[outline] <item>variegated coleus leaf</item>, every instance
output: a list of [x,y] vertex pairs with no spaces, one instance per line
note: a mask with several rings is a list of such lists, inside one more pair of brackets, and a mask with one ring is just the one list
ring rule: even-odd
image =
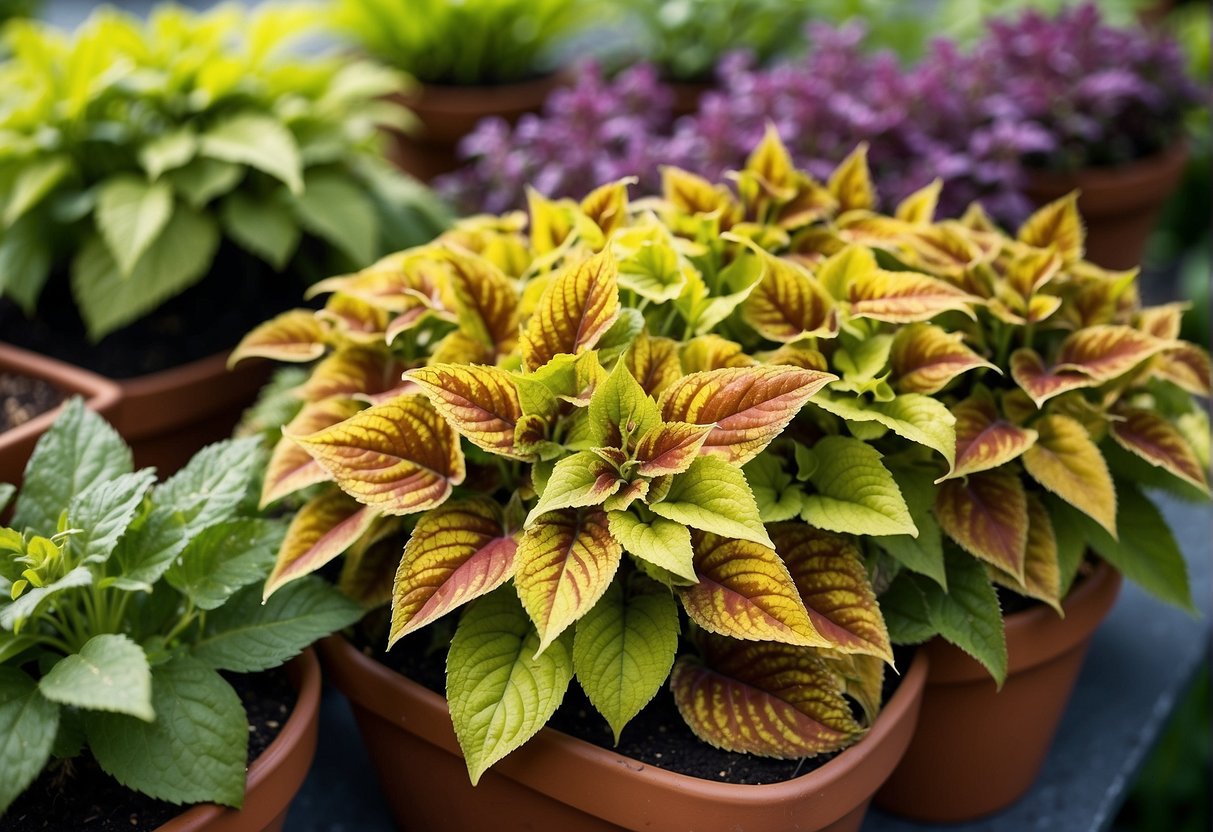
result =
[[715,426],[702,447],[702,453],[716,455],[733,464],[741,465],[757,456],[786,426],[811,396],[836,377],[827,373],[784,366],[757,366],[741,368],[728,368],[691,374],[680,379],[668,387],[661,399],[661,413],[665,421]]
[[850,316],[898,324],[926,321],[946,311],[956,310],[971,315],[973,305],[983,303],[981,299],[947,282],[916,272],[895,272],[880,269],[872,250],[858,246],[850,246],[819,265],[817,278],[829,294],[842,304]]
[[827,188],[838,204],[838,210],[840,214],[850,211],[873,209],[877,202],[876,191],[872,181],[867,160],[868,144],[864,142],[858,145],[838,166],[828,179]]
[[308,486],[331,480],[331,475],[309,453],[289,436],[294,435],[309,435],[350,418],[362,409],[362,405],[350,399],[332,398],[305,405],[295,417],[283,429],[284,436],[277,442],[268,461],[263,481],[260,502],[260,508]]
[[757,363],[752,357],[747,354],[741,345],[715,334],[708,334],[695,337],[682,344],[679,352],[682,375],[727,368],[752,366]]
[[401,524],[399,518],[380,516],[364,534],[346,551],[337,583],[338,590],[346,597],[368,610],[388,605],[391,601],[394,575],[398,566],[402,547]]
[[519,293],[514,282],[488,259],[450,248],[442,251],[450,267],[451,287],[456,303],[461,331],[497,356],[504,355],[512,351],[517,341],[519,321]]
[[640,438],[660,425],[662,417],[657,404],[644,390],[632,375],[625,362],[619,361],[605,381],[598,386],[590,400],[588,414],[591,436],[596,446],[621,450],[629,455]]
[[593,451],[582,451],[558,460],[542,489],[539,501],[529,514],[526,525],[530,527],[541,515],[560,509],[600,506],[626,484],[616,466],[621,462],[605,454]]
[[1028,525],[1029,521],[1026,494],[1022,481],[1016,472],[1004,467],[972,474],[962,479],[945,480],[940,486],[934,508],[940,526],[944,533],[971,554],[1011,575],[1020,583],[1024,580]]
[[515,446],[515,433],[523,412],[516,381],[509,372],[492,366],[441,364],[410,371],[405,375],[425,392],[434,407],[458,433],[483,450],[513,459],[530,460],[534,457]]
[[315,313],[316,317],[322,320],[332,328],[336,340],[371,345],[383,343],[389,323],[389,315],[384,310],[358,298],[344,294],[335,294],[329,298],[324,307]]
[[806,269],[795,263],[756,249],[765,266],[764,274],[742,305],[742,318],[764,338],[781,343],[791,343],[809,337],[831,338],[837,335],[839,324],[833,301]]
[[788,522],[771,525],[770,532],[777,553],[787,566],[817,632],[830,642],[831,649],[844,653],[873,655],[891,664],[893,659],[887,630],[864,564],[861,550],[852,538],[819,530],[803,523]]
[[945,405],[937,399],[917,393],[906,393],[884,401],[866,402],[858,397],[845,394],[834,394],[826,389],[812,398],[812,403],[823,410],[846,420],[854,430],[868,423],[878,424],[911,441],[937,451],[948,464],[949,470],[953,467],[956,447],[955,418]]
[[264,597],[268,597],[283,585],[313,572],[332,560],[350,547],[369,529],[376,518],[376,513],[351,498],[338,489],[334,488],[306,502],[294,516],[279,551],[276,562],[265,584]]
[[993,580],[1006,586],[1025,596],[1046,602],[1062,615],[1061,599],[1062,591],[1058,544],[1052,520],[1039,495],[1029,492],[1027,496],[1028,517],[1029,521],[1025,554],[1024,577],[1022,581],[993,566],[990,569]]
[[521,346],[524,368],[534,371],[559,354],[579,354],[591,349],[619,316],[620,308],[617,283],[618,265],[608,249],[582,262],[567,266],[551,280],[522,333]]
[[424,514],[418,521],[406,544],[396,572],[392,594],[392,614],[388,648],[404,636],[419,629],[471,600],[487,594],[513,577],[516,569],[517,536],[506,528],[502,509],[495,501],[485,498],[473,499],[447,503]]
[[1182,342],[1177,346],[1169,347],[1154,358],[1150,369],[1154,376],[1170,382],[1189,393],[1206,398],[1210,396],[1213,372],[1208,351],[1194,344]]
[[909,229],[894,239],[898,258],[906,265],[913,269],[945,278],[949,283],[968,289],[970,272],[980,264],[988,261],[992,256],[975,242],[970,232],[955,224],[942,223],[934,225],[919,225]]
[[1067,264],[1081,260],[1084,254],[1085,230],[1077,205],[1078,193],[1074,192],[1043,206],[1027,219],[1019,229],[1017,237],[1019,241],[1040,249],[1053,247]]
[[814,625],[788,568],[772,548],[754,542],[727,538],[693,529],[692,542],[697,583],[677,590],[684,608],[692,620],[704,630],[737,639],[755,641],[774,641],[808,647],[830,647],[832,642],[820,633]]
[[1193,485],[1207,494],[1209,489],[1206,471],[1197,454],[1184,436],[1171,422],[1152,411],[1140,408],[1125,407],[1118,409],[1109,426],[1110,435],[1121,447],[1150,463]]
[[652,428],[642,436],[636,446],[633,458],[638,464],[635,470],[637,474],[646,477],[679,474],[685,472],[699,455],[706,440],[714,429],[713,425],[699,425],[677,422],[667,422]]
[[1071,390],[1094,387],[1098,383],[1085,373],[1072,370],[1063,370],[1047,367],[1042,357],[1031,348],[1021,348],[1012,353],[1010,358],[1011,376],[1018,386],[1032,401],[1039,409],[1049,400]]
[[896,219],[912,224],[928,227],[933,221],[943,183],[942,178],[936,178],[931,183],[906,197],[897,206],[894,213]]
[[1061,272],[1063,264],[1063,258],[1054,247],[1044,249],[1032,248],[1019,252],[1009,260],[1005,270],[1004,281],[1020,298],[1028,299],[1035,295],[1040,289],[1054,280]]
[[385,346],[375,347],[363,345],[352,345],[338,349],[323,359],[313,370],[302,390],[304,400],[313,402],[335,397],[370,400],[401,387],[401,378],[404,368],[387,350]]
[[579,208],[581,213],[597,227],[603,240],[607,239],[624,225],[628,218],[628,186],[637,182],[636,177],[625,177],[610,183],[606,183],[595,188],[580,201]]
[[671,689],[682,717],[698,737],[709,744],[725,750],[779,758],[798,758],[836,751],[852,743],[863,734],[863,729],[855,720],[841,690],[840,680],[826,663],[811,651],[785,644],[744,642],[708,635],[701,640],[704,659],[684,655],[675,664],[671,679]]
[[697,215],[712,216],[720,221],[719,230],[725,230],[739,217],[740,209],[727,186],[714,184],[695,174],[673,167],[663,167],[662,172],[662,195],[665,202],[678,213],[693,216]]
[[891,382],[898,391],[928,394],[936,393],[965,372],[983,367],[997,371],[997,367],[984,359],[965,344],[963,333],[950,333],[938,326],[926,323],[916,323],[899,329],[894,336],[890,353]]
[[341,488],[360,502],[386,514],[410,514],[436,507],[446,500],[454,486],[462,483],[465,475],[464,459],[456,435],[441,416],[422,395],[404,395],[385,403],[373,406],[340,423],[306,436],[289,435],[314,457],[331,475]]
[[1032,423],[1038,434],[1037,442],[1022,455],[1023,464],[1029,475],[1047,489],[1094,519],[1112,535],[1116,537],[1116,489],[1104,457],[1084,426],[1073,418],[1057,413],[1049,413]]
[[1055,370],[1062,372],[1078,372],[1086,375],[1099,384],[1120,377],[1153,356],[1173,346],[1172,342],[1162,340],[1124,325],[1099,325],[1085,328],[1070,335],[1061,343],[1055,362]]
[[962,477],[981,471],[997,468],[1017,458],[1034,445],[1037,438],[1036,430],[1021,427],[1001,417],[993,397],[988,391],[980,390],[953,407],[952,412],[956,419],[956,463],[954,469],[942,479]]
[[328,331],[312,310],[297,309],[283,313],[256,327],[244,337],[228,359],[228,366],[232,367],[243,359],[251,357],[262,357],[278,361],[309,362],[321,357],[325,353],[328,343]]
[[544,514],[531,523],[520,539],[516,556],[517,566],[514,581],[518,594],[539,635],[537,654],[541,653],[571,625],[591,609],[603,595],[614,577],[622,557],[622,547],[609,531],[606,513],[598,509],[565,509]]
[[449,268],[435,252],[434,248],[427,247],[390,255],[354,274],[325,279],[311,286],[306,293],[308,298],[331,292],[348,295],[390,313],[396,318],[411,316],[419,318],[428,312],[447,320],[455,320],[455,302],[451,292]]
[[772,201],[781,202],[788,200],[794,195],[793,182],[796,172],[795,166],[774,125],[768,122],[763,138],[750,154],[743,169],[738,176],[738,190],[749,216],[760,218],[762,209]]
[[645,329],[634,340],[624,355],[624,361],[630,373],[637,381],[646,395],[656,398],[671,384],[683,375],[679,352],[679,343],[670,338],[651,336]]

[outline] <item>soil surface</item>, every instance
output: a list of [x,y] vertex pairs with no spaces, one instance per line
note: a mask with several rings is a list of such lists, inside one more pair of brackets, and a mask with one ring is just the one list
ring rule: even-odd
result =
[[[832,759],[836,754],[821,755],[813,758],[782,760],[724,751],[709,746],[694,735],[681,717],[668,686],[663,686],[657,695],[624,729],[618,747],[606,721],[597,713],[575,680],[570,685],[563,703],[549,723],[550,727],[654,767],[713,781],[752,785],[782,782],[813,771]],[[445,692],[445,645],[430,647],[428,634],[423,632],[403,639],[387,655],[382,652],[383,639],[368,639],[360,632],[354,643],[366,654],[439,694]],[[886,703],[900,682],[901,676],[887,671],[883,696]],[[896,665],[904,673],[912,658],[913,650],[895,650]]]
[[43,379],[35,378],[13,373],[0,372],[0,432],[15,428],[52,409],[63,401],[64,395],[58,388]]
[[[5,832],[150,832],[184,811],[183,807],[150,798],[124,788],[102,770],[89,754],[85,753],[74,759],[52,764],[10,808],[9,812],[0,820],[0,829]],[[277,737],[294,707],[296,695],[285,669],[279,668],[256,674],[223,674],[239,694],[249,718],[249,762],[257,758]]]
[[273,273],[268,267],[251,264],[245,256],[225,256],[223,250],[205,279],[142,318],[94,343],[89,341],[71,294],[66,273],[55,273],[43,291],[37,314],[31,320],[11,300],[0,300],[0,329],[6,342],[86,368],[113,379],[130,378],[175,367],[234,347],[248,330],[279,313],[303,304],[305,282],[295,275]]

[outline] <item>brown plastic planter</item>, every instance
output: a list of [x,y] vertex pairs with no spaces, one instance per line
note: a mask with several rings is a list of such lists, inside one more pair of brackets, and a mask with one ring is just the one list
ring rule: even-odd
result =
[[[85,398],[87,406],[111,420],[121,397],[120,387],[103,377],[63,362],[0,342],[0,371],[45,380],[67,396],[79,395]],[[1,434],[0,435],[0,481],[19,485],[27,462],[38,439],[52,426],[61,408],[57,407]]]
[[1164,153],[1121,167],[1104,169],[1090,168],[1072,173],[1032,172],[1025,193],[1038,207],[1076,190],[1080,191],[1078,206],[1087,226],[1087,259],[1108,269],[1129,269],[1140,265],[1148,238],[1153,230],[1162,207],[1175,191],[1182,177],[1189,153],[1185,142],[1180,141]]
[[286,667],[298,694],[295,708],[278,736],[250,766],[243,809],[236,810],[211,804],[195,806],[160,826],[155,832],[282,832],[291,801],[301,788],[315,755],[321,687],[320,665],[313,650],[308,649]]
[[227,368],[228,353],[224,352],[174,368],[116,382],[121,394],[121,402],[113,421],[115,427],[133,449],[136,467],[155,466],[162,477],[170,475],[181,467],[204,445],[227,437],[269,377],[272,365],[263,361],[245,361],[229,372]]
[[898,762],[913,732],[927,670],[926,656],[920,650],[892,698],[865,739],[813,772],[783,783],[756,786],[718,783],[655,768],[550,729],[543,729],[532,741],[497,764],[472,788],[454,735],[445,699],[364,655],[339,636],[320,642],[319,650],[330,678],[349,698],[395,820],[402,830],[457,832],[548,830],[603,832],[693,829],[697,832],[798,829],[804,832],[857,832],[874,793]]
[[458,166],[457,149],[459,141],[471,131],[482,118],[496,116],[513,123],[524,114],[539,111],[550,93],[568,80],[564,73],[555,73],[529,81],[490,86],[420,85],[416,92],[393,97],[411,110],[420,123],[415,133],[405,134],[393,131],[388,156],[401,169],[423,181],[428,181],[440,174],[454,170]]
[[1041,768],[1077,678],[1091,637],[1114,603],[1121,584],[1121,575],[1101,560],[1097,568],[1076,586],[1064,603],[1065,619],[1044,605],[1005,617],[1010,671],[1000,692],[984,668],[957,648],[937,639],[924,646],[931,662],[920,719],[908,752],[875,800],[880,808],[915,820],[929,822],[964,822],[990,814],[1011,805],[1029,789]]

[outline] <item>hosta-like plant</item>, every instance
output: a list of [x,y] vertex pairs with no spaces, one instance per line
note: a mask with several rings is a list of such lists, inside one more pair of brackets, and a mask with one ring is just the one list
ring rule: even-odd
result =
[[[880,535],[909,552],[920,536],[912,466],[891,460],[883,448],[950,466],[954,459],[953,419],[945,407],[922,393],[893,390],[885,372],[894,329],[968,308],[980,298],[961,287],[893,262],[881,266],[872,246],[895,220],[877,215],[861,148],[824,184],[795,169],[772,131],[729,187],[667,168],[662,198],[630,203],[625,181],[603,186],[579,202],[531,196],[529,216],[474,217],[434,242],[314,287],[329,296],[322,310],[289,312],[250,333],[236,354],[317,363],[297,392],[303,403],[268,462],[262,502],[302,501],[265,590],[269,596],[346,552],[339,583],[367,606],[391,601],[391,643],[463,606],[447,661],[447,695],[472,779],[543,727],[574,676],[617,734],[668,679],[682,715],[701,739],[725,749],[792,758],[840,748],[858,738],[879,709],[884,665],[893,658],[859,535]],[[903,207],[913,218],[929,214],[929,192]],[[863,706],[857,720],[844,695]]]
[[[31,458],[9,527],[0,529],[0,747],[0,815],[48,766],[63,766],[66,799],[71,801],[70,759],[86,752],[123,785],[152,797],[177,803],[214,802],[239,807],[244,796],[249,728],[239,696],[218,671],[253,672],[278,666],[315,640],[356,620],[361,610],[317,578],[297,582],[262,605],[260,588],[284,533],[283,524],[250,512],[249,492],[259,460],[257,439],[230,441],[205,448],[180,472],[157,486],[154,470],[132,471],[131,452],[107,423],[74,399],[38,444]],[[16,491],[6,484],[0,499],[7,507]]]

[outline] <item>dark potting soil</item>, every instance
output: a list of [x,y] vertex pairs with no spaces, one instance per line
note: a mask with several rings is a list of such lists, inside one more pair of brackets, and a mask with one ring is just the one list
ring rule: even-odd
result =
[[221,251],[207,277],[137,321],[93,343],[89,341],[71,294],[67,274],[54,273],[43,291],[36,316],[29,318],[9,299],[0,300],[0,329],[4,341],[53,357],[115,379],[130,378],[175,367],[234,347],[250,329],[279,313],[302,304],[305,285],[297,276],[273,273],[267,266],[255,267],[245,257]]
[[[153,799],[126,789],[102,770],[91,756],[86,753],[74,759],[51,764],[0,820],[1,832],[145,832],[152,830],[185,811],[184,807]],[[224,674],[241,698],[249,719],[249,764],[277,738],[294,707],[297,695],[284,668],[278,668],[256,674]]]
[[[681,717],[668,686],[663,686],[656,696],[624,729],[617,746],[608,724],[597,712],[574,679],[561,706],[548,724],[552,728],[651,766],[712,781],[751,785],[767,784],[785,781],[816,770],[838,754],[791,760],[773,759],[719,750],[697,738]],[[382,650],[382,640],[369,640],[360,632],[354,642],[363,652],[440,695],[445,693],[445,648],[434,648],[424,632],[403,639],[386,655]],[[903,678],[896,673],[886,672],[882,700],[887,703]],[[895,648],[896,667],[904,674],[913,656],[913,649]]]
[[52,409],[63,401],[64,395],[58,388],[43,379],[30,377],[16,373],[0,372],[0,432],[15,428]]

